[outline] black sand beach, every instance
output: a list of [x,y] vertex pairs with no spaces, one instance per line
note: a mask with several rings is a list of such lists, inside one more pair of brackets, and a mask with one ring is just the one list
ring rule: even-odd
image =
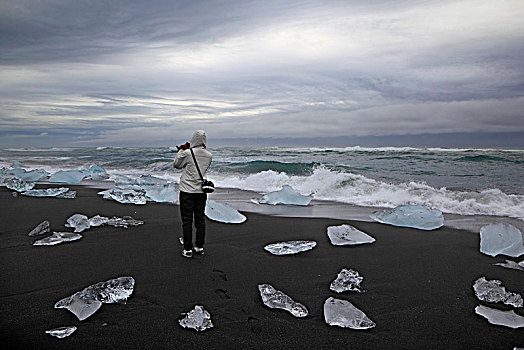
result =
[[[492,325],[473,312],[479,303],[471,287],[477,278],[500,279],[509,291],[523,293],[524,273],[491,264],[504,261],[504,257],[493,258],[479,253],[479,234],[444,227],[438,230],[429,232],[364,222],[303,218],[283,218],[247,213],[248,220],[239,226],[208,221],[206,255],[188,259],[181,257],[178,239],[181,229],[178,206],[150,203],[144,206],[126,205],[102,199],[95,189],[76,187],[77,199],[14,197],[4,188],[0,189],[0,201],[2,209],[0,298],[2,343],[11,349],[379,349],[511,349],[524,346],[524,330]],[[84,321],[79,321],[68,310],[52,308],[57,301],[91,284],[121,276],[133,276],[137,282],[127,305],[109,304]],[[26,233],[47,218],[55,231],[72,231],[62,226],[73,213],[108,216],[130,215],[144,221],[144,225],[127,229],[104,226],[84,231],[82,240],[53,246],[32,246],[35,239]],[[323,302],[330,296],[348,300],[367,314],[378,326],[369,330],[354,330],[328,326],[323,317]],[[262,304],[257,285],[267,282],[308,307],[311,317],[298,320],[283,310],[269,309]],[[349,247],[332,247],[326,234],[327,226],[349,223],[377,239],[373,244]],[[177,324],[181,314],[197,304],[204,306],[211,314],[215,327],[202,333],[184,329]],[[355,269],[365,278],[362,285],[366,292],[340,295],[329,290],[329,285],[343,267]],[[263,246],[274,241],[312,239],[319,243],[315,249],[295,256],[277,257],[264,251]],[[45,334],[46,329],[76,325],[79,329],[68,338],[58,339]],[[501,309],[511,309],[502,305],[487,305]]]

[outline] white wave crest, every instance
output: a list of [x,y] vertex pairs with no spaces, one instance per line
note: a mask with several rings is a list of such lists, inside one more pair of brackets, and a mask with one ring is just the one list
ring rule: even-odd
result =
[[434,188],[424,183],[414,182],[395,184],[375,180],[363,176],[345,172],[338,172],[320,166],[309,176],[290,176],[284,173],[279,173],[271,170],[249,175],[234,175],[222,176],[214,173],[213,180],[218,187],[244,189],[263,193],[278,190],[284,185],[290,185],[304,195],[313,193],[315,199],[337,201],[362,206],[385,207],[393,207],[403,204],[420,204],[439,209],[444,212],[465,215],[487,215],[512,217],[524,220],[524,195],[507,194],[497,189],[490,189],[479,192],[471,191],[454,191],[443,188]]

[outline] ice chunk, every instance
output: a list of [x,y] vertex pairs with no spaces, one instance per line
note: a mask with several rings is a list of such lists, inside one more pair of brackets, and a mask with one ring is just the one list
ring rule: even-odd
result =
[[16,160],[14,162],[13,160],[12,167],[15,168],[25,168],[28,166],[23,165],[23,164]]
[[109,218],[97,215],[89,219],[89,224],[92,228],[93,227],[101,226],[105,224],[109,221]]
[[54,306],[56,308],[65,308],[72,312],[81,321],[87,318],[96,312],[101,307],[102,303],[121,303],[125,304],[127,299],[133,292],[135,281],[133,277],[119,277],[103,282],[99,282],[83,289],[83,290],[76,293],[57,302]]
[[330,226],[327,230],[327,234],[330,240],[333,245],[354,245],[374,242],[376,240],[374,238],[361,231],[350,225],[344,225],[346,224],[338,226]]
[[289,312],[296,317],[305,317],[309,315],[307,308],[302,304],[294,301],[292,298],[268,284],[262,284],[258,286],[259,290],[263,303],[267,306],[271,308],[276,308],[285,310]]
[[79,184],[86,176],[85,172],[81,170],[60,170],[50,176],[49,181],[49,182],[54,183],[75,184]]
[[221,203],[211,200],[207,200],[205,211],[205,214],[209,219],[221,222],[228,223],[243,223],[246,219],[246,217],[238,212],[234,207],[226,203]]
[[147,199],[155,202],[166,203],[178,203],[178,197],[174,182],[169,184],[152,186],[142,188],[145,192]]
[[185,328],[190,328],[194,329],[198,331],[203,331],[207,329],[212,328],[213,326],[209,312],[204,309],[203,306],[196,305],[192,310],[188,312],[184,318],[179,321],[180,325]]
[[291,205],[308,206],[314,196],[310,195],[303,195],[298,192],[288,185],[284,185],[281,190],[268,193],[264,195],[262,199],[258,200],[253,200],[254,203],[267,204],[275,205],[280,204]]
[[136,226],[144,224],[144,222],[139,220],[137,220],[130,216],[123,216],[123,218],[121,218],[114,216],[106,222],[106,225],[108,225],[116,227],[121,227],[128,228],[128,226]]
[[333,291],[340,293],[347,291],[363,292],[360,285],[363,279],[356,270],[349,269],[343,268],[339,274],[338,274],[336,279],[331,283],[330,288]]
[[29,236],[36,236],[45,234],[50,232],[50,222],[47,220],[45,220],[33,229],[28,235]]
[[265,250],[275,255],[286,255],[295,254],[312,249],[318,244],[314,241],[299,240],[293,241],[280,242],[268,245],[264,247]]
[[93,164],[88,170],[84,172],[85,175],[93,180],[97,181],[100,180],[107,179],[109,176],[106,171],[106,170],[99,166],[95,164]]
[[67,232],[53,232],[53,234],[52,235],[37,241],[32,244],[37,246],[42,245],[54,245],[66,242],[69,242],[77,240],[83,237],[80,234]]
[[90,228],[90,223],[88,217],[84,215],[80,214],[75,214],[73,215],[67,219],[67,224],[65,225],[66,227],[75,228],[74,232],[81,232]]
[[23,169],[15,169],[9,172],[9,173],[20,179],[24,181],[31,182],[35,182],[40,180],[48,176],[50,174],[44,170],[40,169],[30,170],[32,171],[27,171]]
[[480,305],[475,308],[475,312],[480,315],[487,319],[491,324],[500,325],[516,329],[517,328],[524,327],[524,317],[516,314],[513,310],[509,311],[503,311],[491,308],[484,306]]
[[73,326],[68,326],[66,327],[61,327],[49,330],[46,331],[46,333],[52,336],[59,338],[64,338],[70,336],[75,330],[76,332],[77,327]]
[[508,260],[507,259],[505,263],[497,263],[493,265],[497,265],[512,269],[519,270],[523,270],[524,272],[524,260],[518,263],[514,261]]
[[132,204],[145,205],[147,200],[146,199],[144,191],[137,191],[129,189],[122,189],[115,188],[99,192],[98,194],[103,195],[103,199],[112,199],[118,202],[126,204]]
[[10,189],[18,192],[22,192],[30,190],[35,186],[35,184],[31,182],[27,182],[19,179],[17,178],[10,178],[6,183],[6,187]]
[[426,230],[433,230],[443,226],[444,220],[441,210],[435,209],[431,209],[422,205],[401,205],[389,210],[376,211],[369,215],[374,220],[381,223],[404,227],[408,227]]
[[496,256],[500,254],[514,257],[518,257],[524,253],[523,233],[517,228],[505,222],[500,222],[498,223],[494,223],[484,226],[480,230],[480,251],[485,254],[492,256]]
[[516,293],[506,292],[505,288],[501,285],[501,281],[497,280],[486,280],[485,277],[480,277],[482,278],[477,279],[473,286],[473,288],[478,299],[482,301],[495,303],[502,302],[505,304],[514,306],[515,307],[523,307],[523,300],[521,295]]
[[324,304],[324,315],[326,323],[333,326],[339,326],[344,328],[359,329],[368,329],[376,326],[375,322],[371,320],[360,310],[354,306],[348,301],[329,297]]
[[62,187],[60,188],[56,188],[40,189],[36,190],[34,189],[27,191],[23,192],[22,195],[37,197],[46,197],[69,198],[75,198],[76,194],[76,191],[69,191],[69,188]]

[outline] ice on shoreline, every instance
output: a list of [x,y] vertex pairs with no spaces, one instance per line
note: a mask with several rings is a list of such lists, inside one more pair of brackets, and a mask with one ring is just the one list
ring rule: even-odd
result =
[[376,326],[375,322],[368,318],[366,314],[357,308],[351,303],[348,301],[329,297],[324,304],[324,315],[325,321],[328,325],[354,329],[369,329]]
[[370,218],[378,222],[395,226],[416,228],[423,230],[432,230],[440,228],[444,224],[444,219],[441,211],[437,209],[432,209],[422,205],[401,205],[392,209],[376,211],[370,214]]
[[75,214],[73,215],[67,219],[67,223],[65,226],[70,228],[74,228],[74,232],[78,233],[88,229],[91,227],[90,224],[88,217],[84,215],[80,214]]
[[258,287],[263,303],[267,306],[271,308],[276,308],[285,310],[289,312],[296,317],[306,317],[309,313],[307,309],[303,304],[296,302],[290,297],[281,291],[275,289],[272,285],[268,284],[259,284]]
[[510,260],[506,260],[506,262],[504,263],[495,263],[494,265],[502,266],[503,267],[517,270],[521,270],[524,271],[524,260],[521,261],[517,263],[517,262]]
[[207,329],[212,328],[213,326],[209,312],[202,307],[204,306],[196,305],[192,310],[188,312],[184,318],[179,321],[180,326],[193,329],[197,331],[203,331]]
[[522,297],[520,294],[508,292],[505,289],[501,284],[502,282],[498,280],[487,280],[484,276],[475,281],[473,288],[478,299],[482,301],[496,303],[502,302],[502,303],[516,307],[521,307],[524,305]]
[[76,233],[66,232],[53,232],[53,234],[52,235],[34,242],[33,245],[37,246],[46,245],[56,245],[62,243],[74,241],[82,238],[82,235]]
[[121,218],[114,216],[112,218],[108,219],[108,220],[105,224],[110,226],[127,228],[130,226],[138,226],[144,224],[144,221],[134,219],[133,217],[129,216],[124,216]]
[[226,203],[222,203],[207,199],[205,211],[205,215],[210,219],[216,221],[226,223],[243,223],[246,219],[246,217],[238,212],[238,210],[232,206]]
[[64,338],[69,336],[78,329],[74,326],[67,326],[65,327],[61,327],[49,330],[46,331],[46,333],[52,336],[59,338]]
[[333,245],[355,245],[375,242],[374,238],[361,231],[350,225],[343,224],[339,226],[329,226],[327,229],[327,234],[330,240]]
[[62,187],[60,188],[56,188],[40,189],[34,190],[36,189],[29,190],[21,193],[22,195],[36,197],[48,197],[65,198],[72,199],[76,197],[76,191],[70,191],[69,188]]
[[348,291],[355,291],[361,293],[363,292],[360,285],[363,279],[357,271],[351,269],[343,268],[337,276],[337,278],[332,282],[330,286],[330,290],[340,293]]
[[281,242],[270,244],[264,247],[264,249],[272,254],[277,255],[288,255],[300,253],[312,249],[318,244],[314,241],[298,240],[296,241],[289,241]]
[[50,232],[50,222],[47,220],[45,220],[38,225],[32,230],[30,232],[28,235],[29,236],[37,236],[45,234]]
[[80,170],[59,170],[50,176],[49,181],[51,183],[57,183],[75,185],[79,184],[86,176],[84,172]]
[[281,190],[277,191],[270,192],[266,194],[260,200],[252,199],[252,202],[256,204],[266,204],[275,205],[279,204],[290,205],[306,206],[310,203],[313,198],[313,195],[303,195],[298,192],[289,185],[284,185]]
[[130,204],[145,205],[147,201],[144,191],[137,191],[129,189],[123,189],[114,188],[98,192],[98,194],[103,196],[104,199],[109,199],[114,200],[120,203],[126,204]]
[[509,311],[503,311],[496,309],[491,308],[484,306],[480,305],[475,308],[475,312],[479,315],[487,319],[490,324],[500,325],[515,329],[519,328],[524,327],[524,317],[516,314],[513,310]]
[[26,182],[15,177],[10,179],[6,181],[6,187],[12,190],[19,192],[24,192],[33,189],[35,185],[33,182]]
[[137,178],[132,178],[122,175],[116,176],[115,183],[116,189],[121,190],[133,190],[144,193],[146,197],[146,199],[154,202],[167,203],[171,203],[175,204],[178,203],[178,197],[175,184],[164,179],[149,175],[143,175]]
[[514,226],[504,222],[497,222],[499,223],[494,223],[484,226],[480,229],[480,252],[494,257],[500,254],[514,257],[518,257],[524,253],[524,245],[522,232]]

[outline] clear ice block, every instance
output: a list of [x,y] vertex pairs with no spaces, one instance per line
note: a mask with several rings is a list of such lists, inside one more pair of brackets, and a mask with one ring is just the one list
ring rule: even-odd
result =
[[332,282],[330,286],[330,290],[340,293],[347,291],[363,292],[360,285],[363,279],[356,270],[349,269],[343,268],[337,276],[337,278]]
[[374,211],[369,217],[378,222],[395,226],[416,228],[423,230],[433,230],[443,226],[444,220],[441,210],[436,209],[432,209],[422,205],[401,205],[389,210]]
[[521,295],[519,294],[508,292],[505,289],[501,284],[502,282],[498,280],[486,280],[485,277],[480,277],[482,278],[477,279],[473,286],[473,288],[478,299],[482,301],[496,303],[501,302],[505,304],[514,306],[515,307],[523,307],[523,300]]
[[50,232],[50,222],[47,220],[45,220],[33,229],[28,235],[29,236],[37,236],[45,234]]
[[12,178],[6,181],[6,187],[12,190],[19,192],[24,192],[32,189],[35,185],[33,182],[28,182],[21,180],[17,178]]
[[107,217],[103,217],[99,215],[96,215],[89,219],[89,225],[92,227],[96,227],[101,226],[105,224],[109,221],[109,218]]
[[99,192],[98,194],[103,195],[103,199],[111,199],[124,204],[130,204],[145,205],[147,201],[144,191],[137,191],[129,189],[122,189],[115,188]]
[[517,263],[517,262],[510,260],[506,260],[506,262],[504,263],[497,263],[493,265],[503,266],[503,267],[512,269],[524,271],[524,260],[521,261]]
[[130,216],[124,216],[121,218],[114,216],[104,224],[116,227],[122,227],[127,228],[130,226],[138,226],[144,224],[144,222],[140,220],[137,220]]
[[290,241],[280,242],[268,245],[263,248],[272,254],[277,255],[287,255],[300,253],[314,248],[318,244],[314,241],[299,240],[295,241]]
[[205,215],[210,219],[216,221],[226,223],[243,223],[246,219],[246,217],[238,212],[238,210],[232,206],[226,203],[221,203],[208,199],[206,205],[205,211]]
[[74,332],[76,331],[77,327],[73,326],[67,326],[65,327],[61,327],[49,330],[46,331],[46,333],[52,336],[59,338],[64,338],[69,336]]
[[197,331],[203,331],[207,329],[212,328],[213,326],[209,312],[204,309],[203,306],[197,305],[192,310],[188,312],[184,318],[179,321],[179,323],[182,327],[187,328],[195,329]]
[[[22,195],[37,197],[46,197],[69,198],[74,198],[76,194],[76,191],[69,191],[69,188],[62,187],[60,188],[56,188],[40,189],[36,190],[34,189],[23,192]],[[70,193],[73,193],[73,196],[66,196]]]
[[350,225],[345,224],[338,226],[330,226],[327,230],[327,234],[330,240],[333,245],[356,245],[360,244],[371,243],[375,241],[374,238],[361,231]]
[[54,183],[59,183],[75,185],[80,183],[86,176],[85,172],[81,170],[60,170],[50,176],[49,182]]
[[90,223],[88,217],[84,215],[80,214],[75,214],[73,215],[67,219],[67,223],[65,226],[67,227],[74,228],[74,232],[78,232],[76,233],[82,232],[90,228]]
[[276,205],[278,204],[291,205],[308,206],[314,196],[310,195],[303,195],[298,192],[289,185],[284,185],[281,190],[268,193],[264,195],[262,199],[258,200],[253,200],[254,203]]
[[309,313],[307,309],[303,304],[296,302],[290,297],[281,291],[277,290],[272,286],[268,284],[260,284],[258,286],[261,297],[264,304],[265,305],[271,308],[276,308],[285,310],[289,312],[296,317],[306,317]]
[[53,232],[53,234],[52,235],[34,242],[33,245],[37,246],[44,245],[56,245],[62,243],[74,241],[79,239],[83,237],[80,234],[68,232]]
[[330,325],[354,329],[369,329],[376,326],[375,322],[369,319],[366,314],[361,311],[348,301],[329,297],[324,304],[324,312],[325,322]]
[[500,325],[515,329],[518,328],[524,327],[524,317],[516,314],[513,310],[509,311],[503,311],[491,308],[484,306],[480,305],[475,308],[475,312],[479,315],[487,319],[490,324]]
[[523,233],[517,228],[505,222],[498,222],[500,223],[495,223],[484,226],[480,229],[480,252],[492,256],[496,256],[500,254],[514,257],[518,257],[524,253]]

